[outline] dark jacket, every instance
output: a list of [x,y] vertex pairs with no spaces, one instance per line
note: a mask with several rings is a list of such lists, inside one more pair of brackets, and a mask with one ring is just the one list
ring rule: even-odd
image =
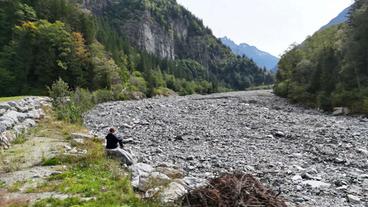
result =
[[114,149],[118,148],[118,142],[120,146],[122,148],[123,148],[123,144],[122,139],[119,138],[115,135],[111,133],[109,133],[106,137],[107,142],[106,145],[106,149]]

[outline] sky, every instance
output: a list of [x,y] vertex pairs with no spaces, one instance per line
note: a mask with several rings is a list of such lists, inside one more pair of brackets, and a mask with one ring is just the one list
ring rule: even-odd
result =
[[204,24],[210,28],[216,37],[221,37],[226,36],[238,43],[246,43],[255,46],[276,56],[280,56],[292,43],[301,43],[307,36],[312,34],[335,17],[344,9],[353,3],[353,0],[176,0],[182,5],[191,11],[194,15],[203,20]]

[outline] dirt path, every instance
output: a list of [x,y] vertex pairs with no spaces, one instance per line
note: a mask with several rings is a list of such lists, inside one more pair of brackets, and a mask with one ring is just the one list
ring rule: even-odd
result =
[[66,146],[69,146],[67,139],[68,134],[66,130],[64,132],[62,123],[53,121],[50,117],[47,117],[40,122],[38,126],[25,135],[26,140],[22,143],[13,145],[10,149],[1,151],[0,158],[0,206],[22,206],[37,200],[51,197],[56,198],[65,198],[68,196],[62,194],[53,192],[35,193],[29,192],[29,190],[41,185],[46,182],[48,177],[52,175],[58,174],[64,170],[62,166],[54,166],[50,167],[46,166],[41,166],[42,162],[56,156],[65,151]]

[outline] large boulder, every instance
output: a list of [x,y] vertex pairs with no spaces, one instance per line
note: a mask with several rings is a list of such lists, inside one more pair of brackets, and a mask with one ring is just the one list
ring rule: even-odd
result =
[[137,188],[139,190],[143,192],[147,192],[150,189],[154,189],[155,187],[164,186],[171,182],[171,180],[167,175],[157,172],[152,172],[149,176],[145,177],[146,176],[140,176],[139,181]]
[[28,112],[27,113],[27,117],[29,118],[39,120],[37,119],[42,119],[45,115],[42,109],[35,109],[33,110],[32,110]]
[[11,109],[11,106],[7,103],[0,103],[0,109],[4,109],[7,110]]
[[183,185],[187,190],[192,190],[204,187],[208,185],[209,184],[208,180],[194,177],[186,177],[182,179]]
[[11,142],[15,140],[16,138],[16,133],[12,131],[6,131],[0,134],[0,146],[2,146],[6,148],[8,148],[10,146]]
[[138,189],[140,185],[140,180],[148,178],[150,174],[154,171],[154,168],[150,165],[143,163],[138,163],[131,166],[130,169],[132,173],[132,185],[133,187]]
[[117,159],[122,162],[122,163],[127,165],[130,166],[134,164],[134,159],[132,154],[127,151],[123,149],[118,148],[116,149],[107,149],[106,152],[108,156],[112,158]]
[[351,112],[350,111],[349,108],[343,107],[335,107],[333,113],[334,116],[347,115]]
[[0,116],[1,116],[7,112],[7,109],[0,109]]
[[181,184],[176,182],[173,182],[169,184],[168,187],[164,188],[161,194],[160,193],[160,198],[161,202],[168,204],[173,203],[181,202],[181,200],[187,193],[188,192],[185,187]]
[[3,120],[12,120],[15,122],[13,123],[18,123],[23,121],[27,118],[27,114],[18,112],[16,111],[9,111],[5,113],[1,118]]

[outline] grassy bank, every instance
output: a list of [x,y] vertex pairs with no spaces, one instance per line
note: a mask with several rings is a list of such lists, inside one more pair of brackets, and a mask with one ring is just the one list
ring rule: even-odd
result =
[[2,102],[15,101],[20,100],[26,97],[24,96],[16,96],[14,97],[0,97],[0,104]]
[[[25,135],[26,141],[20,144],[14,144],[10,150],[2,151],[0,169],[4,168],[3,173],[42,167],[46,168],[51,167],[57,168],[60,172],[46,178],[41,182],[33,183],[33,179],[25,180],[20,180],[11,185],[6,186],[4,183],[0,183],[0,190],[6,190],[9,195],[18,194],[17,199],[3,202],[5,203],[0,202],[0,206],[12,206],[23,207],[31,205],[24,197],[45,195],[51,193],[58,195],[65,195],[64,198],[49,197],[33,202],[31,206],[40,207],[67,207],[71,206],[86,207],[98,207],[102,206],[111,207],[155,207],[161,206],[153,202],[140,199],[134,191],[130,183],[130,176],[128,172],[121,167],[119,162],[106,158],[102,141],[98,139],[85,140],[81,143],[72,140],[70,134],[74,132],[87,132],[87,130],[78,124],[72,124],[57,120],[54,113],[48,109],[46,118],[40,122],[38,126]],[[77,150],[77,154],[67,150],[65,145]],[[7,162],[18,166],[5,166]],[[43,145],[51,147],[45,149]],[[28,165],[24,165],[18,163],[28,163]],[[57,151],[52,153],[49,151]]]

